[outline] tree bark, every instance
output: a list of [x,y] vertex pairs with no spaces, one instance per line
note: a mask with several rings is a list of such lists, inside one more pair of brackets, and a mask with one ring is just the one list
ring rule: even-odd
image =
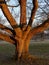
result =
[[1,39],[8,42],[12,44],[16,43],[15,42],[14,38],[8,35],[4,34],[0,32],[0,39]]
[[20,24],[24,25],[23,24],[25,25],[26,21],[26,0],[21,0],[20,3],[20,14],[21,12],[20,17]]
[[28,25],[26,25],[26,1],[28,0],[19,0],[20,8],[21,12],[20,13],[20,26],[18,25],[13,17],[10,12],[6,4],[4,3],[0,4],[0,6],[5,16],[9,22],[13,29],[9,29],[9,28],[1,24],[0,23],[0,28],[5,31],[9,33],[10,33],[11,36],[10,36],[6,34],[2,34],[0,31],[0,39],[2,39],[15,45],[16,49],[15,51],[16,55],[16,57],[18,60],[21,56],[22,58],[24,54],[24,57],[27,57],[29,52],[29,46],[31,38],[35,35],[40,32],[42,32],[49,27],[49,19],[44,22],[44,23],[39,26],[36,27],[32,29],[32,27],[31,26],[35,16],[36,10],[37,12],[38,5],[38,1],[36,0],[32,0],[33,2],[33,7],[31,13],[31,14]]

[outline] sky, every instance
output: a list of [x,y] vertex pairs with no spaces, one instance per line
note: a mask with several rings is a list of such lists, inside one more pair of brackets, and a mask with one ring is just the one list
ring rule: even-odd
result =
[[[20,21],[20,6],[16,8],[15,7],[14,11],[16,15],[19,14],[17,18],[15,18],[13,11],[12,14],[16,21]],[[16,0],[9,0],[11,1],[6,4],[11,5],[17,5],[18,3],[18,1]],[[41,6],[45,5],[44,0],[38,0],[38,2],[42,2],[43,3],[39,3],[37,4]],[[3,14],[0,8],[0,18],[2,15],[2,18],[6,20],[7,22],[7,20]],[[35,18],[34,21],[35,26],[37,22]],[[32,2],[32,0],[27,0],[27,2]],[[6,21],[5,25],[9,25],[8,21],[7,23]],[[9,8],[9,9],[11,13],[11,8]],[[37,13],[36,11],[36,16],[34,17],[37,17]],[[29,11],[28,9],[27,14]],[[39,10],[38,8],[37,12]],[[41,12],[43,11],[41,10],[40,10]],[[37,18],[40,19],[40,17]],[[17,22],[18,24],[20,23],[18,22]],[[29,16],[30,16],[30,15],[29,14]],[[28,19],[27,18],[27,20],[28,20]]]
[[[0,18],[2,16],[2,19],[6,20],[6,23],[4,25],[9,25],[9,23],[8,22],[7,19],[5,17],[1,9],[0,9]],[[18,1],[16,0],[16,3],[15,2],[14,0],[10,0],[10,2],[7,3],[9,5],[16,5],[16,3],[18,4]],[[18,7],[14,9],[14,12],[17,12],[17,13],[19,12],[19,7]],[[17,21],[19,21],[19,18],[17,18]],[[10,11],[11,12],[11,8],[9,8]],[[14,18],[14,13],[11,14],[13,15]],[[18,22],[17,23],[18,23]]]

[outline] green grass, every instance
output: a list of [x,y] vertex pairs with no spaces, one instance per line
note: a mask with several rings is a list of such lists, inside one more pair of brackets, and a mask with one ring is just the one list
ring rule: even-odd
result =
[[[49,58],[49,44],[32,44],[31,46],[30,44],[29,51],[32,55],[34,55],[39,57],[48,58]],[[1,44],[0,47],[0,54],[4,54],[5,56],[5,54],[11,56],[9,55],[13,55],[15,52],[15,46],[10,44]]]
[[10,55],[15,53],[15,46],[10,44],[0,44],[0,55],[2,53],[3,54]]
[[[37,65],[46,65],[46,63],[49,63],[49,44],[41,44],[41,43],[40,44],[32,44],[32,45],[30,45],[30,47],[29,47],[29,51],[32,55],[39,57],[39,58],[42,58],[42,60],[37,60],[33,62],[37,63]],[[15,52],[15,46],[10,44],[0,44],[0,65],[15,65],[16,64],[16,61],[11,60],[11,57],[14,55]],[[45,60],[43,60],[43,59],[48,59],[48,61],[46,61],[46,63],[45,63]],[[22,63],[19,64],[18,62],[17,65],[23,65]],[[36,64],[33,64],[33,65],[36,65]],[[26,65],[25,63],[24,65]],[[26,64],[29,65],[29,64]],[[40,63],[38,64],[38,63]]]
[[48,58],[49,60],[49,44],[32,44],[34,45],[30,45],[29,49],[30,47],[30,53],[39,57],[44,58]]

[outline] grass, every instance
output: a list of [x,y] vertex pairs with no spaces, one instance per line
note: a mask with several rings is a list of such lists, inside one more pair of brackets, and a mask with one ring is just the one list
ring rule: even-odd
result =
[[49,44],[33,44],[35,45],[30,45],[30,53],[36,56],[43,58],[49,59]]
[[11,59],[15,52],[15,46],[11,44],[0,44],[0,65],[17,65],[15,64],[20,65],[49,65],[49,44],[31,44],[29,48],[30,50],[29,51],[31,54],[40,58],[40,61],[39,59],[35,60],[32,61],[32,64],[29,64],[29,62],[27,63],[22,62],[24,63],[20,62],[22,63],[20,63],[13,60],[11,60]]

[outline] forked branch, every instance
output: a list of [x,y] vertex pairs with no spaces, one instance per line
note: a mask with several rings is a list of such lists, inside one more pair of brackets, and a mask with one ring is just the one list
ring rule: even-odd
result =
[[[42,32],[49,27],[49,19],[46,20],[46,21],[42,24],[41,25],[34,28],[29,32],[28,36],[26,37],[26,40],[25,40],[25,49],[26,51],[25,52],[27,52],[28,51],[28,47],[29,47],[30,39],[35,36],[38,33]],[[27,50],[26,49],[27,49]]]
[[15,31],[15,35],[16,33],[19,37],[19,34],[17,33],[21,33],[21,31],[20,26],[19,28],[15,20],[11,14],[6,4],[0,4],[2,10],[5,16],[14,30]]
[[25,32],[24,33],[25,39],[27,37],[25,35],[28,35],[29,31],[30,33],[32,23],[34,19],[36,11],[37,11],[38,5],[38,1],[36,0],[32,0],[34,8],[33,6],[31,13],[31,14],[28,25]]

